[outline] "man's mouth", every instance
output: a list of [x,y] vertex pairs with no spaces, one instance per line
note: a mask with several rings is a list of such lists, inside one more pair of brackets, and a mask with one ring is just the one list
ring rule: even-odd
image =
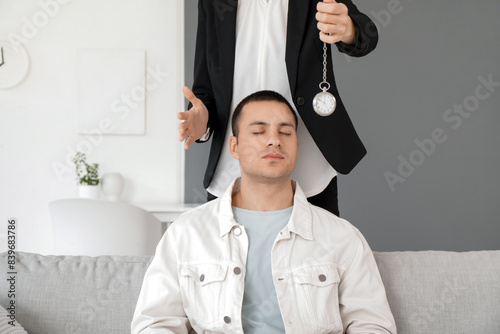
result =
[[284,156],[282,154],[276,153],[269,153],[267,154],[266,154],[262,157],[265,159],[277,160],[284,159]]

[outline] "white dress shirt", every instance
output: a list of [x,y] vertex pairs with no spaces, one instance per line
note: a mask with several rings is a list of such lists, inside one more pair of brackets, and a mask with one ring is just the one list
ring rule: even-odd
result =
[[[291,94],[285,60],[288,0],[239,0],[237,9],[235,59],[233,83],[233,93],[230,113],[231,117],[235,108],[242,99],[255,92],[262,90],[273,90],[283,95],[295,110]],[[323,191],[337,173],[322,154],[296,110],[298,118],[298,128],[299,152],[296,165],[292,178],[300,182],[307,197],[317,195]],[[214,176],[207,190],[212,194],[219,197],[223,194],[227,187],[235,178],[240,176],[239,162],[230,155],[229,148],[229,139],[232,134],[231,127],[231,120],[229,120],[222,150]],[[311,105],[310,112],[314,112]]]
[[[348,222],[321,208],[309,204],[299,185],[294,183],[295,190],[292,213],[289,222],[277,235],[271,252],[273,281],[286,332],[293,334],[324,333],[396,333],[395,323],[387,300],[385,290],[372,251],[359,231]],[[235,222],[231,205],[233,193],[239,189],[239,180],[235,180],[221,197],[185,213],[169,227],[159,244],[154,258],[146,273],[131,325],[132,333],[189,333],[192,329],[197,333],[242,333],[242,306],[248,249],[248,238],[244,227]]]

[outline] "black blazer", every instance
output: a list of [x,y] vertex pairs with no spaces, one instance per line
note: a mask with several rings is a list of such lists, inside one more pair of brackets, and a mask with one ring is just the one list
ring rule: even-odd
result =
[[[311,135],[326,159],[337,172],[344,174],[349,173],[367,152],[359,138],[340,98],[333,73],[332,61],[328,61],[327,74],[327,81],[331,84],[330,91],[337,99],[336,111],[328,117],[318,116],[312,109],[312,100],[320,90],[318,86],[322,80],[323,64],[323,44],[320,40],[315,17],[317,0],[289,0],[289,4],[286,49],[286,64],[290,88],[295,106]],[[237,0],[199,0],[198,8],[199,12],[195,59],[193,91],[196,96],[203,101],[209,111],[209,124],[213,138],[207,168],[204,179],[205,189],[209,186],[216,168],[221,152],[229,119],[232,96],[235,49],[235,36]],[[355,45],[347,45],[340,42],[336,44],[338,50],[351,56],[358,57],[366,55],[374,49],[378,40],[377,30],[373,22],[358,10],[351,0],[337,0],[347,6],[357,31],[357,40]],[[328,47],[328,59],[331,59],[331,48]]]

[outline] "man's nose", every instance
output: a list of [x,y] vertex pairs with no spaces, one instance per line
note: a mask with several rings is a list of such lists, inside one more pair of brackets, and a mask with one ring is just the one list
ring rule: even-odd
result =
[[270,133],[267,139],[267,146],[270,147],[277,147],[281,146],[281,142],[279,137],[279,133],[276,131],[270,131]]

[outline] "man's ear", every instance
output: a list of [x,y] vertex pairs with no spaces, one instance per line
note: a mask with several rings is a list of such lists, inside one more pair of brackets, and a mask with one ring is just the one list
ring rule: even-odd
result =
[[231,152],[232,157],[238,160],[239,160],[238,147],[238,142],[237,137],[233,136],[231,136],[229,142],[230,154]]

